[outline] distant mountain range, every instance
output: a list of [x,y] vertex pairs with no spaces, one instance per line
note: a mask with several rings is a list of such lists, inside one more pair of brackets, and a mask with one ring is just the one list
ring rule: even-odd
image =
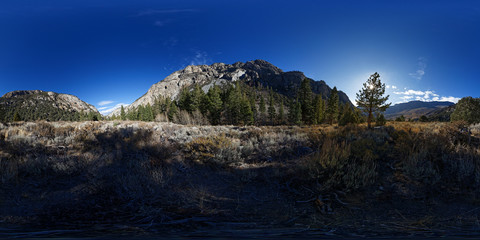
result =
[[430,119],[434,119],[440,121],[448,121],[451,113],[454,109],[454,103],[450,102],[444,102],[434,101],[430,102],[416,101],[412,101],[410,102],[397,104],[390,107],[386,110],[384,114],[386,118],[392,120],[403,115],[407,119],[419,119],[423,115],[427,116]]
[[0,121],[12,121],[15,113],[19,116],[21,120],[29,121],[40,120],[56,121],[65,120],[79,120],[88,115],[99,115],[98,110],[93,106],[84,102],[77,97],[72,95],[52,92],[48,92],[37,90],[23,90],[19,91],[14,91],[7,93],[0,98]]
[[[302,82],[306,77],[302,72],[296,71],[283,72],[281,69],[266,61],[262,60],[255,60],[243,63],[239,62],[233,64],[215,63],[211,65],[200,65],[196,66],[192,65],[188,66],[184,69],[175,72],[151,86],[149,90],[125,109],[126,112],[148,104],[153,105],[155,101],[159,96],[171,98],[173,100],[178,98],[179,94],[183,88],[190,88],[195,84],[199,85],[204,92],[215,85],[220,85],[231,84],[237,81],[241,81],[252,87],[271,88],[273,91],[293,99]],[[309,78],[312,91],[317,94],[321,94],[324,99],[328,98],[332,89],[323,81],[317,81]],[[344,104],[352,105],[347,95],[343,91],[338,91],[339,101]],[[111,116],[118,116],[121,109],[117,109],[108,115]]]

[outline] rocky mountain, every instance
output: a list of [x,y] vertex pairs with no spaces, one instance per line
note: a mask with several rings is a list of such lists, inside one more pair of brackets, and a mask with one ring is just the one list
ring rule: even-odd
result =
[[442,112],[443,109],[455,104],[451,102],[442,102],[434,101],[430,102],[416,101],[412,101],[410,102],[397,104],[390,107],[386,110],[384,115],[388,119],[394,119],[403,115],[407,119],[418,119],[423,115],[427,116]]
[[[141,105],[154,104],[155,100],[158,96],[168,97],[176,100],[183,87],[191,87],[194,83],[200,85],[203,91],[207,92],[209,88],[215,85],[222,85],[238,81],[242,81],[251,86],[271,87],[275,91],[288,97],[293,98],[302,81],[306,77],[302,72],[296,71],[285,72],[268,62],[263,60],[256,60],[243,63],[239,62],[233,64],[215,63],[211,65],[191,65],[183,69],[173,73],[161,81],[152,85],[148,91],[141,97],[127,107],[126,111],[136,108]],[[315,81],[309,78],[311,85],[312,91],[317,94],[322,94],[323,98],[327,99],[330,95],[332,89],[323,81]],[[351,103],[347,95],[343,92],[339,90],[339,99],[341,103]],[[120,115],[120,109],[117,109],[108,116]]]
[[77,97],[72,95],[52,92],[47,92],[39,90],[21,90],[7,93],[0,98],[0,120],[9,121],[13,120],[13,117],[16,112],[22,120],[47,120],[51,121],[66,120],[79,120],[82,115],[93,114],[99,115],[98,110],[93,106],[84,102]]

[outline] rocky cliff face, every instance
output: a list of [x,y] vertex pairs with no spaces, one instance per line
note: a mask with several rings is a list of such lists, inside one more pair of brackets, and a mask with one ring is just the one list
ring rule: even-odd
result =
[[74,119],[72,115],[76,113],[82,113],[87,114],[92,112],[96,114],[99,114],[98,110],[93,106],[84,102],[75,96],[67,94],[61,94],[53,92],[48,92],[37,90],[21,90],[7,93],[0,98],[0,118],[10,118],[14,112],[19,112],[22,116],[22,120],[70,120]]
[[[188,87],[194,84],[199,84],[205,92],[211,87],[215,85],[221,85],[235,82],[236,81],[242,81],[252,86],[259,86],[270,87],[277,92],[290,97],[294,97],[296,92],[305,76],[302,72],[295,71],[289,72],[285,72],[268,62],[263,60],[257,60],[253,61],[249,61],[245,63],[239,62],[233,64],[215,63],[211,65],[187,66],[185,69],[174,72],[163,80],[151,86],[147,93],[128,106],[125,111],[136,108],[141,105],[154,104],[155,100],[158,96],[168,97],[175,100],[183,87]],[[313,93],[321,94],[325,99],[330,96],[331,88],[323,81],[314,81],[310,79]],[[352,104],[346,94],[340,91],[339,96],[340,102]],[[120,114],[120,108],[109,114],[111,116]]]

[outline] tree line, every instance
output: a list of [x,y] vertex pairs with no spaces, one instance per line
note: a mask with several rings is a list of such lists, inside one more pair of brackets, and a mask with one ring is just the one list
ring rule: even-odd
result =
[[19,121],[35,121],[39,120],[54,121],[93,121],[102,120],[103,118],[99,113],[91,111],[89,112],[84,112],[72,111],[55,107],[50,104],[34,100],[32,106],[25,107],[21,103],[8,105],[5,104],[0,107],[0,121],[6,122]]
[[216,85],[212,87],[205,93],[198,84],[182,90],[176,100],[159,96],[152,105],[140,106],[127,112],[121,107],[120,115],[114,117],[113,120],[159,121],[166,121],[183,124],[204,124],[221,125],[225,124],[238,125],[307,125],[327,123],[331,124],[336,123],[343,125],[362,122],[364,119],[360,111],[347,103],[339,103],[338,91],[335,86],[328,97],[312,92],[309,79],[304,79],[296,93],[296,98],[289,98],[274,91],[269,87],[253,87],[241,82],[221,87]]

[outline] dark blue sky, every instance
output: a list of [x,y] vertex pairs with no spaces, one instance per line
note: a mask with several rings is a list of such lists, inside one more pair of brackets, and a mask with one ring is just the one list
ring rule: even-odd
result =
[[144,94],[150,86],[176,71],[190,64],[232,63],[257,59],[264,59],[286,71],[299,70],[317,80],[325,80],[331,87],[336,86],[347,93],[353,102],[358,91],[371,73],[377,71],[388,86],[387,92],[393,103],[417,99],[429,100],[456,99],[466,96],[480,97],[480,1],[474,1],[268,1],[180,1],[157,1],[137,0],[133,1],[65,0],[14,0],[0,2],[0,95],[10,91],[24,89],[37,89],[73,94],[105,111],[118,104],[128,104]]

